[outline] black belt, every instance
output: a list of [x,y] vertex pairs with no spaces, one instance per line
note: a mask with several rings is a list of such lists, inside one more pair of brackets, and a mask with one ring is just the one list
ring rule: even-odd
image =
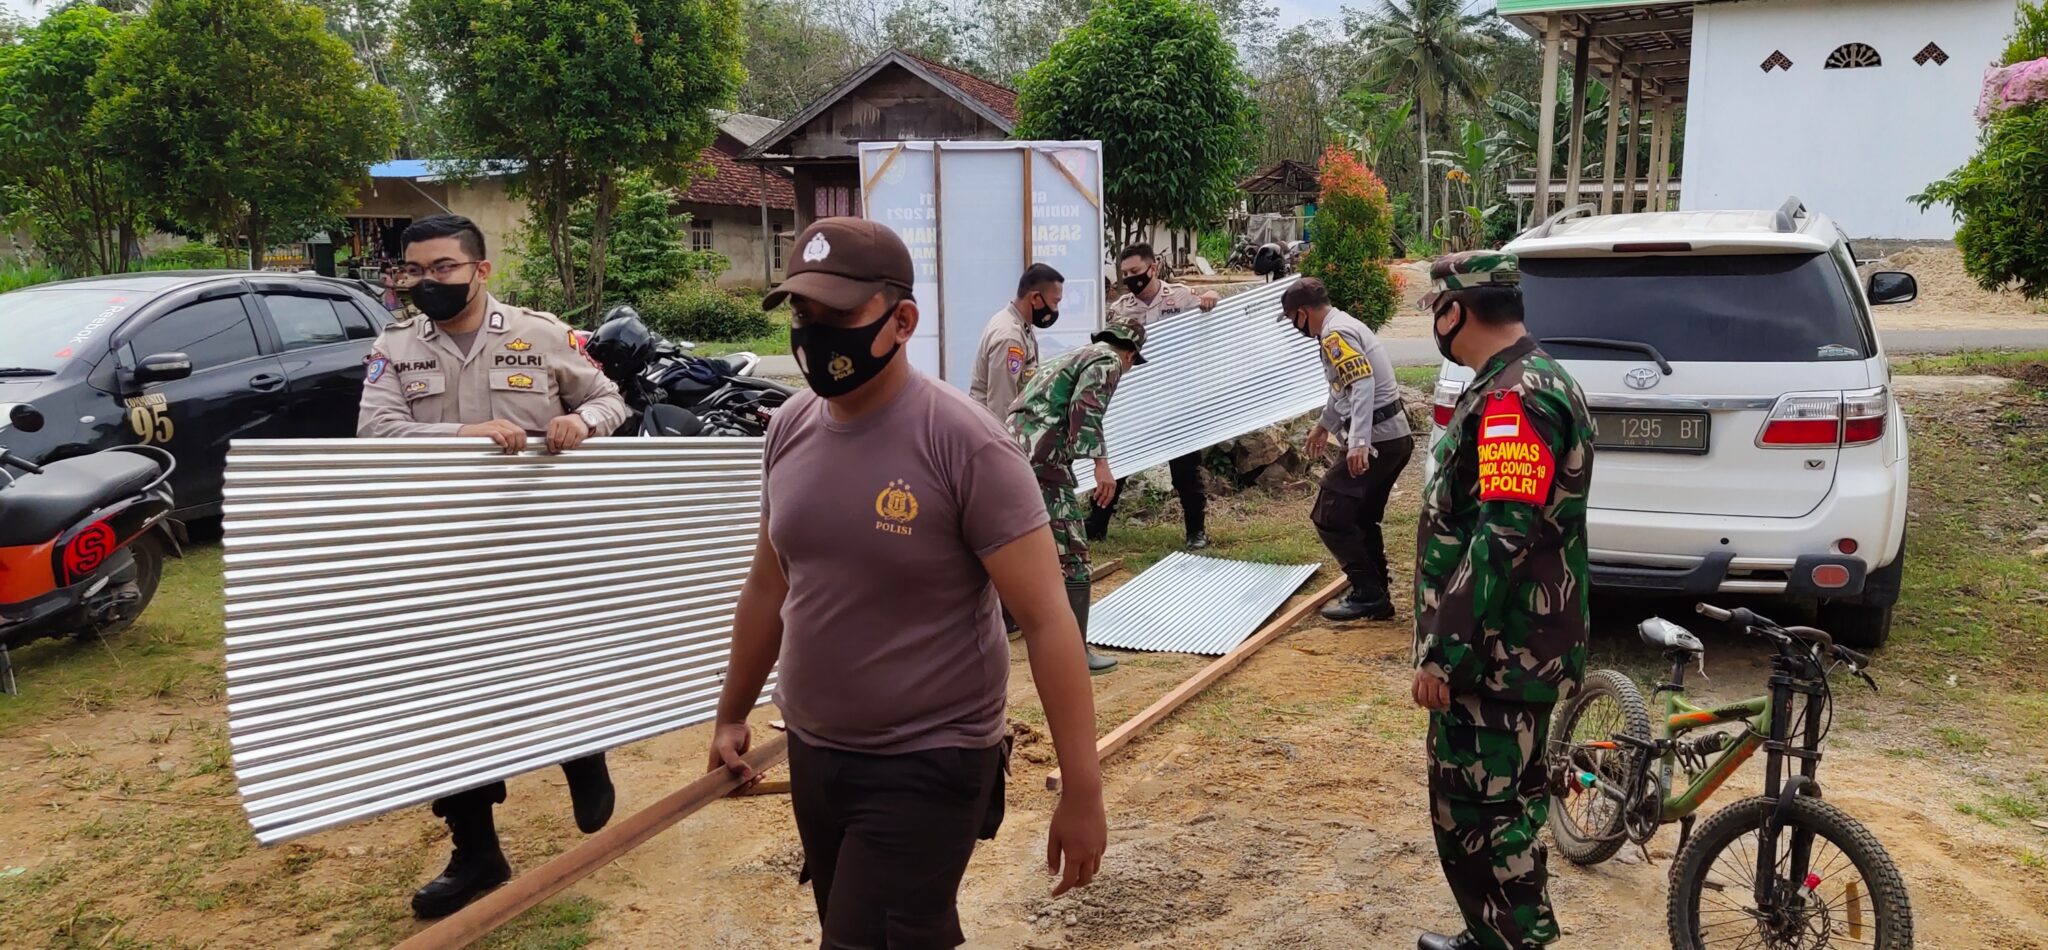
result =
[[1374,410],[1372,417],[1372,424],[1377,425],[1402,415],[1406,412],[1403,401],[1397,397],[1397,399]]

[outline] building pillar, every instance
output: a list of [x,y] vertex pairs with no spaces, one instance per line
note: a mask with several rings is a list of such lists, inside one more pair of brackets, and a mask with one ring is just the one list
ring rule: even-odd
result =
[[1543,41],[1543,63],[1540,96],[1539,121],[1534,200],[1537,211],[1533,217],[1539,220],[1550,215],[1550,186],[1555,147],[1554,132],[1557,105],[1556,96],[1562,26],[1562,14],[1554,12],[1547,15]]
[[1615,166],[1618,148],[1619,120],[1623,105],[1622,84],[1622,73],[1626,60],[1625,56],[1614,65],[1608,81],[1607,114],[1602,172],[1602,185],[1599,206],[1602,216],[1612,213],[1614,205]]
[[1665,119],[1664,107],[1661,101],[1654,99],[1649,103],[1650,125],[1647,151],[1648,161],[1645,178],[1644,211],[1657,211],[1656,202],[1657,184],[1659,171],[1658,160]]
[[1636,187],[1638,180],[1638,160],[1643,132],[1642,104],[1644,80],[1639,76],[1630,81],[1630,96],[1627,127],[1627,144],[1624,163],[1625,179],[1620,206],[1621,213],[1633,213],[1636,209]]
[[763,286],[769,288],[774,287],[773,256],[775,237],[771,223],[767,194],[770,171],[765,167],[761,167],[760,202],[759,206],[763,244],[762,251],[763,273]]
[[1562,206],[1567,208],[1579,205],[1583,178],[1585,117],[1591,40],[1582,30],[1575,40],[1574,68],[1572,90],[1573,98],[1569,133],[1571,137],[1566,174],[1566,189]]

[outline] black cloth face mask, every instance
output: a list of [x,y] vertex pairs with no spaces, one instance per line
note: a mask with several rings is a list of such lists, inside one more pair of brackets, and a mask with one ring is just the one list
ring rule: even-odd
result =
[[1439,334],[1435,329],[1435,320],[1440,320],[1445,311],[1439,310],[1435,312],[1432,327],[1432,333],[1438,349],[1446,360],[1456,363],[1456,359],[1452,353],[1452,342],[1465,325],[1468,315],[1462,304],[1446,304],[1446,310],[1450,306],[1458,306],[1459,314],[1456,321],[1448,332]]
[[1152,279],[1149,274],[1142,273],[1125,277],[1123,283],[1132,295],[1139,295],[1150,283]]
[[1033,327],[1040,329],[1049,328],[1057,322],[1059,314],[1057,310],[1044,304],[1042,296],[1040,304],[1032,308],[1029,319]]
[[850,328],[810,324],[791,328],[792,351],[810,388],[827,399],[848,394],[870,381],[883,371],[901,348],[900,341],[879,357],[872,354],[872,344],[884,328],[893,325],[894,307],[868,325]]
[[411,288],[410,302],[434,323],[441,323],[458,317],[473,299],[474,288],[470,282],[454,284],[422,279]]

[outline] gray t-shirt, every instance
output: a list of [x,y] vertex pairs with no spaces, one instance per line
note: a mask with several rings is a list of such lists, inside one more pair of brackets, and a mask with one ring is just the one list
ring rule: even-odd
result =
[[1002,740],[1010,658],[995,590],[980,560],[1049,522],[1041,495],[1022,453],[986,410],[958,391],[914,371],[893,403],[849,423],[832,420],[824,400],[807,391],[794,397],[775,415],[766,438],[763,501],[767,530],[790,588],[782,609],[784,632],[774,699],[792,732],[811,745],[874,754],[898,754],[937,748],[987,748]]
[[1347,447],[1372,444],[1411,436],[1411,430],[1405,413],[1396,413],[1378,424],[1371,421],[1375,411],[1401,399],[1399,388],[1386,348],[1364,324],[1340,309],[1332,308],[1327,314],[1319,342],[1323,369],[1331,394],[1319,421],[1340,446]]

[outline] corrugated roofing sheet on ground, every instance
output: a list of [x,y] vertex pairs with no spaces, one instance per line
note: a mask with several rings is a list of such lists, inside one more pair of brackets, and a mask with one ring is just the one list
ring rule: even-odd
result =
[[[1322,408],[1328,396],[1319,361],[1318,346],[1280,318],[1279,297],[1297,278],[1292,277],[1222,300],[1212,312],[1179,314],[1148,324],[1147,365],[1135,368],[1120,381],[1103,421],[1112,473],[1120,478]],[[1080,497],[1093,488],[1093,462],[1076,463]]]
[[225,493],[227,691],[233,762],[245,809],[261,843],[272,844],[711,719],[726,669],[732,611],[756,544],[762,447],[759,439],[596,439],[571,454],[504,456],[477,439],[236,441],[229,455]]
[[1317,571],[1319,565],[1271,565],[1198,556],[1176,551],[1092,606],[1089,642],[1099,647],[1214,655],[1224,654],[1248,638]]

